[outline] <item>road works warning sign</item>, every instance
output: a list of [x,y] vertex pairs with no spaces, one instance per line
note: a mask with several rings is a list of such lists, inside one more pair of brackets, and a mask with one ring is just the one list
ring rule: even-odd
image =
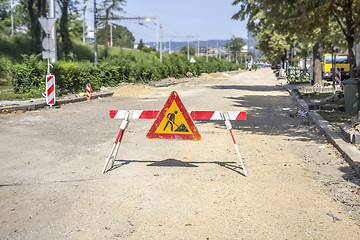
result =
[[155,120],[148,133],[147,134],[147,138],[154,139],[152,138],[165,139],[188,140],[200,140],[201,137],[187,110],[185,108],[178,94],[174,90],[170,95],[162,109]]

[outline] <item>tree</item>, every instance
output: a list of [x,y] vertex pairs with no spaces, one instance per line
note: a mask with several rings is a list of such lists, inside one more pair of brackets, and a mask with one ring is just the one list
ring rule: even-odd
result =
[[[188,48],[187,50],[187,46],[184,46],[180,49],[180,53],[185,54],[187,54]],[[191,46],[189,46],[189,55],[195,55],[195,48],[194,48]]]
[[[113,39],[113,46],[118,47],[129,48],[133,48],[134,46],[135,38],[131,32],[125,27],[120,25],[113,25],[112,35]],[[104,43],[105,45],[105,39],[109,39],[105,37],[105,27],[98,30],[98,37],[99,43]]]
[[348,50],[349,55],[350,71],[350,78],[355,78],[357,75],[357,69],[356,62],[354,45],[355,41],[355,35],[356,31],[360,24],[360,1],[356,0],[332,0],[329,8],[332,12],[334,17],[338,23],[346,39]]
[[77,0],[57,0],[59,6],[61,10],[60,27],[59,32],[61,37],[63,58],[67,59],[69,58],[72,47],[72,43],[70,38],[69,23],[69,12],[74,11],[76,11],[76,6],[74,5],[79,4]]
[[[240,11],[234,14],[233,19],[239,19],[244,20],[247,16],[248,20],[248,28],[257,28],[263,19],[267,19],[270,23],[274,25],[277,31],[295,36],[301,41],[311,41],[315,45],[319,44],[326,45],[339,45],[342,38],[345,38],[349,54],[350,69],[350,77],[356,76],[356,65],[354,53],[354,43],[356,39],[356,30],[360,24],[360,1],[356,0],[319,0],[315,1],[309,0],[304,0],[284,1],[280,2],[275,0],[235,0],[232,5],[240,5]],[[343,37],[341,37],[337,34],[341,28]],[[332,37],[334,32],[338,37]],[[314,50],[321,49],[316,46]],[[319,56],[316,53],[314,57]]]
[[138,45],[138,49],[141,50],[144,48],[142,47],[146,47],[145,46],[142,39],[140,39],[140,41]]
[[235,36],[232,36],[230,40],[228,40],[228,42],[225,46],[230,52],[231,54],[235,55],[237,51],[238,52],[241,52],[242,48],[247,44],[240,38],[236,38]]
[[27,14],[25,16],[29,19],[28,24],[28,26],[29,32],[33,42],[32,47],[32,51],[37,53],[41,51],[41,30],[42,32],[41,26],[38,20],[39,17],[46,17],[47,8],[46,7],[46,0],[21,0],[21,5],[26,6],[26,10]]
[[109,20],[116,17],[117,16],[115,11],[123,11],[122,5],[123,6],[126,2],[126,0],[104,0],[102,3],[100,8],[99,9],[100,12],[103,17],[100,18],[103,19],[103,20],[105,32],[105,47],[104,56],[107,57],[108,53],[108,38],[109,40],[108,34],[109,36],[108,30]]

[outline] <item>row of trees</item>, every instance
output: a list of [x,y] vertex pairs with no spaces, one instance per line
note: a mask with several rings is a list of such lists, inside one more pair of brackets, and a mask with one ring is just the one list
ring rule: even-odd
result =
[[254,33],[258,42],[257,46],[270,61],[277,62],[284,61],[286,57],[286,52],[295,46],[299,55],[305,58],[310,54],[312,49],[314,62],[314,83],[321,83],[321,63],[319,50],[321,46],[325,48],[324,50],[330,52],[337,48],[347,49],[349,55],[350,69],[350,77],[354,79],[357,75],[357,69],[355,55],[354,44],[360,40],[360,33],[359,29],[360,21],[360,0],[296,0],[288,1],[266,0],[234,0],[233,5],[240,7],[240,10],[233,15],[232,19],[239,20],[247,20],[248,29]]
[[[47,0],[17,0],[18,4],[14,7],[13,21],[16,31],[16,36],[22,35],[30,37],[31,41],[31,53],[39,53],[42,51],[41,40],[45,34],[37,18],[48,16],[48,9]],[[79,11],[81,5],[88,1],[78,0],[55,0],[60,10],[60,14],[56,13],[60,17],[57,22],[57,31],[60,42],[60,53],[64,59],[68,59],[72,51],[72,42],[75,40],[81,40],[83,33],[83,23],[80,19]],[[126,1],[124,0],[98,0],[97,12],[97,16],[99,27],[99,42],[105,45],[105,56],[107,56],[109,33],[110,28],[109,24],[109,20],[115,17],[124,10],[122,8]],[[11,33],[10,29],[11,25],[10,14],[10,0],[0,0],[0,38],[9,37]],[[135,38],[125,27],[119,26],[115,26],[113,34],[115,40],[113,45],[129,47],[133,45]],[[95,11],[92,7],[91,11]]]

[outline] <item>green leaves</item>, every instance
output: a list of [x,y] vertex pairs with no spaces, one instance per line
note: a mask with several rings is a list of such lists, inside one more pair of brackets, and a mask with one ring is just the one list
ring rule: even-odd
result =
[[[196,58],[196,63],[193,64],[188,61],[186,55],[173,54],[164,56],[162,65],[154,54],[150,54],[145,58],[131,52],[126,54],[122,52],[119,56],[104,59],[99,61],[97,65],[95,65],[89,61],[77,62],[72,62],[58,61],[52,65],[55,67],[51,69],[51,73],[56,76],[56,88],[61,92],[74,92],[85,91],[85,87],[87,83],[91,83],[93,89],[96,90],[103,86],[115,86],[122,82],[144,82],[155,81],[170,77],[178,78],[185,77],[187,72],[191,72],[195,77],[202,73],[208,73],[222,71],[234,70],[240,67],[226,61],[220,62],[217,58],[210,57],[207,63],[205,57]],[[37,55],[23,55],[22,63],[13,65],[7,68],[7,71],[11,73],[15,92],[24,93],[39,91],[45,87],[45,78],[47,66],[46,61],[41,61],[41,54]],[[6,61],[1,60],[0,63]]]

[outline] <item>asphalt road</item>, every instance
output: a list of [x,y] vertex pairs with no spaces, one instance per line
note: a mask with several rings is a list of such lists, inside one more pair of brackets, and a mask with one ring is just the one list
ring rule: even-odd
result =
[[[170,87],[147,87],[132,85],[117,90],[120,96],[64,105],[60,108],[0,115],[0,239],[268,239],[360,239],[360,228],[343,203],[334,200],[329,192],[337,190],[334,182],[347,182],[346,177],[353,174],[347,164],[307,119],[296,115],[298,109],[290,96],[281,87],[269,69],[262,69],[255,72],[244,72],[223,77],[192,79]],[[114,168],[102,175],[101,171],[118,132],[121,121],[108,118],[108,111],[114,109],[160,110],[172,90],[176,90],[187,110],[220,110],[247,111],[248,120],[232,122],[233,131],[246,167],[248,178],[240,166],[231,137],[222,121],[194,121],[202,137],[202,141],[150,140],[145,136],[154,120],[133,120],[125,133]]]

